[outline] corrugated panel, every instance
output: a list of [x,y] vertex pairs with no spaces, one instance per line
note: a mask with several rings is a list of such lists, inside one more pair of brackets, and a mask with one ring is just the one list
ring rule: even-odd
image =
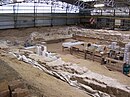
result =
[[16,28],[23,27],[33,27],[34,25],[34,20],[18,20],[16,24]]
[[36,26],[51,26],[51,20],[36,20],[35,24],[36,22]]
[[[0,15],[0,29],[12,28],[27,27],[34,27],[34,25],[37,26],[48,26],[55,25],[53,26],[58,25],[75,24],[79,22],[78,15],[79,14],[70,14],[60,13],[61,14],[54,13],[53,14],[47,13],[43,13],[45,14],[8,14]],[[35,19],[34,17],[35,15]],[[15,24],[14,22],[15,20]]]

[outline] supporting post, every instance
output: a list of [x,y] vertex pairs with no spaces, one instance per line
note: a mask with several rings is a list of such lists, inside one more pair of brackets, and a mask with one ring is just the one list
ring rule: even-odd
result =
[[36,25],[35,21],[36,23],[36,9],[35,6],[36,8],[35,3],[36,3],[35,0],[34,1],[34,28]]
[[53,0],[51,0],[51,28],[53,25],[53,14],[52,16],[53,12]]
[[16,9],[16,5],[14,3],[13,7],[13,11],[14,23],[14,28],[16,28],[16,23],[17,25],[16,21],[17,23],[16,16],[16,11],[15,13]]
[[113,7],[115,6],[115,0],[104,0],[104,3],[106,6]]
[[130,16],[130,8],[129,10],[129,18]]
[[[115,19],[113,19],[113,31],[115,27]],[[115,17],[115,10],[114,8],[114,12],[113,16]]]
[[102,15],[102,8],[101,10],[101,17]]
[[66,25],[68,25],[67,20],[68,22],[68,11],[67,13],[68,9],[68,5],[67,3],[66,12]]

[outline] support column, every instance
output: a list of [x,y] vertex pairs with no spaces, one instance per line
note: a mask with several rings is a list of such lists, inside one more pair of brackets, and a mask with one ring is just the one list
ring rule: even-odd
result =
[[68,22],[68,12],[67,14],[68,9],[68,5],[67,3],[66,12],[66,25],[68,25],[67,20]]
[[51,28],[53,25],[53,0],[51,0]]
[[[115,27],[115,18],[113,21],[113,31]],[[113,16],[115,17],[115,10],[114,8],[114,12]]]
[[36,4],[35,0],[34,1],[34,28],[36,25],[35,21],[36,23],[36,9],[35,2]]
[[17,21],[16,18],[16,5],[14,3],[13,8],[13,12],[14,24],[14,28],[16,28]]

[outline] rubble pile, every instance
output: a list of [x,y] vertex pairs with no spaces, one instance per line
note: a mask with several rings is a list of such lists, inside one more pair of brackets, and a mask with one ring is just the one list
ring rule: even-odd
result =
[[0,41],[0,49],[7,49],[8,48],[8,44],[7,41],[1,40]]
[[129,86],[125,85],[124,85],[120,83],[116,80],[106,76],[95,73],[87,69],[88,68],[78,66],[77,64],[69,63],[64,62],[61,58],[54,55],[55,54],[50,54],[50,56],[44,56],[33,53],[32,53],[28,55],[24,55],[19,53],[11,52],[17,59],[25,62],[30,64],[34,67],[39,69],[45,72],[62,80],[66,82],[72,86],[76,87],[85,91],[89,94],[94,97],[109,97],[113,96],[120,97],[129,97],[130,93],[130,91]]
[[117,31],[109,30],[101,30],[87,29],[79,28],[81,29],[75,28],[74,28],[70,30],[72,30],[72,31],[75,35],[87,37],[91,38],[100,39],[106,41],[104,40],[109,41],[117,41],[120,42],[118,41],[126,42],[130,41],[130,35],[128,34],[123,34]]
[[36,40],[34,41],[39,40],[41,39],[46,41],[53,40],[61,39],[70,38],[72,37],[72,34],[68,32],[72,31],[71,30],[71,27],[69,27],[65,28],[53,29],[49,30],[51,31],[41,33],[39,32],[32,32],[30,35],[30,39],[32,40]]
[[29,44],[30,42],[30,40],[34,42],[39,41],[48,41],[53,40],[64,39],[71,38],[76,35],[77,36],[82,36],[88,38],[97,39],[110,42],[115,41],[113,42],[118,42],[125,43],[130,42],[130,34],[127,34],[116,31],[110,30],[106,30],[100,29],[102,30],[89,29],[79,28],[75,26],[71,26],[73,27],[63,27],[56,29],[58,28],[53,28],[46,31],[47,32],[42,31],[44,32],[32,32],[30,35],[28,41],[29,39]]

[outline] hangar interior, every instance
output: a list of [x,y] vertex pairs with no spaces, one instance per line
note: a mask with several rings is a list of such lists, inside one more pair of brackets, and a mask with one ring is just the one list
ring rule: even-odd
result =
[[0,97],[130,97],[130,0],[0,0]]

